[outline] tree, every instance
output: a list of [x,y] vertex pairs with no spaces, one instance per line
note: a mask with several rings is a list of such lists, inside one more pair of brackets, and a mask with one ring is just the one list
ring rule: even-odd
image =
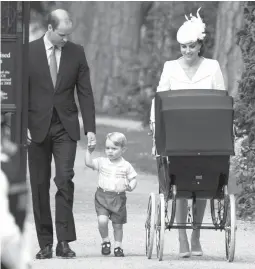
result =
[[238,1],[224,1],[219,3],[217,14],[216,34],[215,39],[215,45],[214,54],[213,58],[218,60],[220,64],[223,74],[226,88],[227,88],[230,95],[234,96],[236,93],[238,85],[237,81],[240,79],[243,67],[241,51],[236,42],[236,34],[238,30],[242,27],[243,23],[243,12],[241,12],[243,3]]
[[[101,2],[83,3],[75,2],[71,4],[70,10],[81,10],[76,15],[80,23],[80,29],[79,34],[74,33],[73,40],[84,44],[91,72],[91,79],[97,107],[97,111],[108,111],[116,109],[120,112],[125,106],[124,100],[126,100],[125,89],[137,79],[137,73],[129,69],[127,64],[130,58],[137,56],[140,44],[140,33],[143,11],[143,7],[142,2],[128,2]],[[83,28],[83,34],[81,34],[81,28]],[[83,9],[86,13],[81,13]],[[84,40],[80,39],[83,35]],[[121,106],[119,103],[122,98]]]

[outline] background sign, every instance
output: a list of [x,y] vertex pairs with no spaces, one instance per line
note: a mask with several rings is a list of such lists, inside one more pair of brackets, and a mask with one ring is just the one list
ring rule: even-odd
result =
[[17,46],[16,44],[17,40],[15,39],[3,39],[2,37],[1,42],[1,52],[0,56],[1,56],[0,60],[1,66],[1,85],[2,97],[1,104],[15,105],[15,98],[14,100],[15,92],[15,86],[17,71],[17,69],[15,73],[16,58]]

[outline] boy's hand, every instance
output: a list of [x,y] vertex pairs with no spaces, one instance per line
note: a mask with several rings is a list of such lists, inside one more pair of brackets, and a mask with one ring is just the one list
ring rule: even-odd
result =
[[126,185],[126,191],[132,192],[131,191],[133,190],[130,185]]

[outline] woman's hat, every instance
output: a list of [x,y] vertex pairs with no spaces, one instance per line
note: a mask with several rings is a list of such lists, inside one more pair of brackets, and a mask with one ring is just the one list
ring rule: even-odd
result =
[[181,44],[185,44],[195,42],[198,40],[203,40],[206,34],[204,33],[205,31],[205,27],[206,27],[201,18],[199,14],[200,7],[197,11],[197,17],[196,17],[191,14],[190,15],[190,19],[185,15],[186,20],[183,24],[179,29],[177,33],[177,41]]

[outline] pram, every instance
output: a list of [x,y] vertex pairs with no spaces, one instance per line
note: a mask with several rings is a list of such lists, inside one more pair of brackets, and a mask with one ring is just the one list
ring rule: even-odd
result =
[[[234,261],[236,230],[236,218],[235,199],[234,195],[228,193],[228,185],[230,158],[234,153],[233,116],[233,98],[228,96],[227,92],[218,90],[180,90],[160,92],[156,93],[155,98],[155,141],[157,153],[159,192],[157,206],[155,193],[150,193],[145,224],[146,238],[146,254],[149,260],[152,256],[154,239],[156,233],[156,250],[159,261],[163,259],[164,239],[165,230],[178,229],[198,229],[211,229],[225,231],[226,258],[230,262]],[[175,223],[176,203],[176,198],[185,198],[191,201],[190,217],[188,223],[179,224]],[[196,223],[196,199],[209,199],[212,223]]]

